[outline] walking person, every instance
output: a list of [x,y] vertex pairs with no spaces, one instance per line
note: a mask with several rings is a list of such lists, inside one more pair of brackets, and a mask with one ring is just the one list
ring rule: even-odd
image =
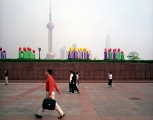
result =
[[75,86],[76,82],[76,77],[75,72],[72,73],[73,77],[72,75],[71,86],[71,91],[74,95]]
[[79,72],[76,72],[76,89],[78,93],[80,93],[79,88],[78,90],[79,82]]
[[73,75],[73,71],[70,71],[70,75],[69,82],[69,92],[72,92],[72,87],[71,83]]
[[[46,81],[46,98],[50,98],[55,99],[55,94],[54,87],[59,94],[60,94],[60,92],[55,82],[53,77],[52,76],[52,69],[51,71],[50,69],[46,71],[47,80]],[[55,107],[55,108],[57,112],[58,112],[60,116],[59,115],[58,119],[62,119],[65,115],[61,108],[60,107],[57,103],[57,101]],[[38,112],[38,113],[34,115],[38,118],[42,118],[42,114],[44,113],[45,109],[41,108]]]
[[112,87],[112,73],[110,73],[112,72],[108,73],[108,80],[109,78],[108,82],[108,86],[111,87]]
[[73,74],[73,75],[71,83],[72,88],[72,92],[73,94],[75,89],[78,93],[80,93],[77,87],[76,86],[76,75],[74,71]]
[[8,77],[9,73],[8,75],[8,70],[5,70],[5,85],[8,85]]

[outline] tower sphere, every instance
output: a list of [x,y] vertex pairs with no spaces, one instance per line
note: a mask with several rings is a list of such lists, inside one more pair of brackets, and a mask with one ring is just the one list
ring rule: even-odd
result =
[[50,52],[51,53],[47,53],[46,57],[48,58],[46,59],[54,59],[55,55],[54,53]]
[[50,31],[51,30],[54,28],[54,24],[51,22],[50,21],[47,25],[47,27]]

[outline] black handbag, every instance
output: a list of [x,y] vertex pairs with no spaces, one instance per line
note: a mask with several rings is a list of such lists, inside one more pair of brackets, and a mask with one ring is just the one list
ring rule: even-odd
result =
[[55,109],[56,101],[53,99],[49,98],[45,98],[43,101],[42,107],[44,108],[42,109],[54,110]]

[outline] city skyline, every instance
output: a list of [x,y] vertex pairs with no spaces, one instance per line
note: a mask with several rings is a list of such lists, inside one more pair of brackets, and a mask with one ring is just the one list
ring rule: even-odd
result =
[[[52,0],[52,21],[55,26],[52,32],[52,39],[53,41],[52,52],[55,53],[55,59],[60,59],[60,48],[66,45],[67,51],[71,47],[73,43],[76,43],[78,47],[87,48],[92,51],[93,58],[103,59],[103,52],[106,45],[106,36],[109,35],[111,42],[111,48],[121,48],[124,52],[126,57],[131,51],[135,51],[139,53],[142,59],[153,59],[153,46],[152,48],[153,40],[153,0],[128,0],[130,1],[122,0],[116,0],[115,2],[112,0],[83,0],[85,1],[79,0]],[[32,0],[22,1],[14,0],[0,0],[0,18],[1,16],[0,25],[0,47],[7,51],[7,58],[17,58],[18,54],[18,47],[30,47],[36,50],[36,55],[38,59],[38,48],[41,47],[41,58],[45,59],[48,51],[48,37],[47,33],[46,24],[48,21],[48,16],[50,5],[50,0],[36,0],[38,1]]]

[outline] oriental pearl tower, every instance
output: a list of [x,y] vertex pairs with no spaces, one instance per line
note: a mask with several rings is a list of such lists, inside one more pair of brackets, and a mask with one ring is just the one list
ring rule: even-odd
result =
[[54,59],[55,56],[53,52],[52,54],[52,31],[54,27],[54,25],[51,21],[51,1],[50,4],[50,9],[49,18],[49,22],[47,23],[48,35],[48,51],[47,56],[46,54],[47,59]]

